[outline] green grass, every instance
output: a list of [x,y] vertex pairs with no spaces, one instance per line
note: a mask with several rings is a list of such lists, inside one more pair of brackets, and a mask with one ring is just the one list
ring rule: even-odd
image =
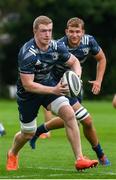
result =
[[[94,118],[94,122],[100,142],[105,152],[113,165],[106,167],[100,165],[96,168],[86,170],[83,172],[77,172],[74,167],[74,157],[70,146],[65,136],[64,129],[61,129],[52,131],[52,135],[50,139],[43,140],[39,139],[37,143],[37,148],[35,151],[30,149],[29,145],[27,143],[20,153],[20,159],[19,163],[20,167],[18,171],[11,172],[7,172],[5,168],[6,162],[6,154],[12,143],[13,137],[16,132],[20,130],[20,125],[18,120],[18,116],[17,105],[15,101],[0,100],[0,122],[2,122],[6,130],[7,134],[4,136],[0,137],[0,179],[115,179],[116,177],[116,135],[115,137],[116,131],[116,110],[112,108],[111,102],[99,101],[98,102],[92,101],[85,101],[84,103],[87,108]],[[90,145],[84,137],[82,131],[81,127],[81,136],[82,140],[83,152],[86,156],[96,159],[96,155],[92,150]],[[39,125],[43,120],[43,115],[41,109],[38,121]]]

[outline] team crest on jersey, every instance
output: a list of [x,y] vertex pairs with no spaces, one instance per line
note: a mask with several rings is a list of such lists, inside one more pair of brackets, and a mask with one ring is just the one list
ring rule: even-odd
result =
[[82,50],[85,56],[86,55],[89,53],[89,48],[83,48]]
[[52,54],[53,60],[57,60],[58,58],[58,53],[57,52],[53,52]]
[[36,65],[40,65],[41,63],[39,59],[36,61]]

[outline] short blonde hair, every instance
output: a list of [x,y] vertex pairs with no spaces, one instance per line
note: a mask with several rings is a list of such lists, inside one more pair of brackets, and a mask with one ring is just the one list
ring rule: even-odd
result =
[[77,17],[72,17],[74,18],[70,18],[67,22],[67,29],[69,26],[74,27],[79,27],[81,24],[83,30],[84,28],[84,21],[81,19]]
[[54,22],[49,18],[49,17],[41,15],[42,16],[39,16],[34,20],[33,25],[33,29],[36,30],[37,30],[39,25],[42,24],[48,25],[49,24]]

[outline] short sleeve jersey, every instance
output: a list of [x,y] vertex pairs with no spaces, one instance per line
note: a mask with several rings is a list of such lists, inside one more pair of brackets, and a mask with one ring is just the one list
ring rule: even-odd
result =
[[[79,46],[78,46],[74,48],[70,48],[68,44],[68,41],[67,36],[65,36],[57,41],[60,42],[64,43],[67,48],[69,52],[76,56],[82,65],[85,61],[86,61],[89,54],[93,55],[93,56],[95,55],[100,51],[100,47],[93,36],[87,34],[83,35],[83,36],[80,42]],[[56,71],[54,71],[55,73],[55,77],[59,78],[60,79],[65,71],[70,68],[67,67],[67,66],[60,64],[60,62],[53,68],[56,68]]]
[[[53,71],[52,70],[55,64],[59,63],[62,64],[66,63],[66,61],[70,58],[70,54],[67,49],[63,43],[52,40],[49,45],[49,47],[47,51],[43,51],[37,47],[37,46],[34,39],[31,39],[31,40],[24,44],[20,50],[19,54],[18,55],[18,67],[19,73],[28,74],[34,74],[34,81],[41,84],[46,85],[51,84],[48,82],[52,82],[54,80],[52,75]],[[18,96],[23,97],[29,96],[31,93],[25,91],[21,82],[20,76],[19,76],[17,84],[17,92]],[[59,62],[60,60],[62,62]]]

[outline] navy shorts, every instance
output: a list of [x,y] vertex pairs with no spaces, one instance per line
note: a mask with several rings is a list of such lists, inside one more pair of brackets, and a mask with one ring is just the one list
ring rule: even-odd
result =
[[72,106],[79,101],[78,100],[77,98],[71,98],[66,96],[69,100],[70,105]]
[[67,97],[69,100],[71,106],[72,106],[76,103],[79,102],[81,105],[83,98],[83,89],[81,89],[81,91],[79,95],[78,96],[78,97],[73,98]]
[[33,96],[28,99],[24,100],[22,98],[18,97],[17,98],[18,107],[19,113],[19,117],[20,121],[24,123],[28,123],[32,121],[37,117],[39,109],[41,105],[45,107],[47,110],[47,106],[53,101],[59,97],[61,96],[51,95],[42,95],[34,94]]
[[71,106],[72,106],[76,103],[79,102],[81,105],[83,97],[81,93],[77,96],[79,97],[75,97],[73,98],[67,97],[69,100]]

